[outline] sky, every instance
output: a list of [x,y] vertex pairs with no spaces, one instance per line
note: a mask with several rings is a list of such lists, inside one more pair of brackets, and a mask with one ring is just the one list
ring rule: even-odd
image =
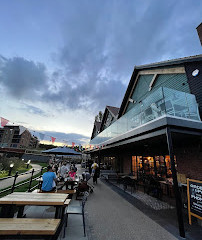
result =
[[9,0],[0,2],[0,116],[25,127],[57,138],[56,142],[62,139],[68,142],[87,143],[91,135],[95,116],[100,110],[104,112],[106,105],[120,107],[124,95],[135,65],[139,65],[188,56],[202,54],[202,48],[195,28],[202,22],[202,0],[189,1],[173,0],[166,1],[160,0],[77,0],[42,0]]

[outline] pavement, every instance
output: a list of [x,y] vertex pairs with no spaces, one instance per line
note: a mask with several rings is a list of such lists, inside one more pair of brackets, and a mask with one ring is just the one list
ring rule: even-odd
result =
[[89,240],[121,240],[125,239],[130,240],[167,240],[178,239],[170,233],[131,204],[114,191],[102,181],[98,180],[98,184],[94,187],[94,193],[90,194],[90,195],[86,204],[87,218],[89,232],[88,234]]
[[[6,188],[10,186],[12,186],[14,179],[15,178],[7,178],[9,179],[1,180],[0,181],[0,190]],[[17,177],[16,184],[20,182],[30,178],[31,177],[31,173],[23,175]],[[35,168],[35,172],[34,175],[35,175],[40,172],[38,170],[42,169],[41,168],[41,166],[37,164],[30,164],[32,165],[32,169],[31,169],[27,172],[31,172],[33,168],[34,170]],[[37,171],[39,172],[36,172]]]

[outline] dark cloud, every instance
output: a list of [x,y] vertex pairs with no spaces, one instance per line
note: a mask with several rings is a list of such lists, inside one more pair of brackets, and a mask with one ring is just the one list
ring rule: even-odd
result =
[[[74,3],[67,15],[63,30],[64,40],[65,44],[58,53],[58,60],[64,70],[60,73],[63,79],[60,90],[54,93],[49,91],[44,97],[47,99],[61,100],[70,108],[78,108],[85,107],[94,110],[102,109],[107,105],[120,106],[125,91],[134,67],[136,65],[142,64],[190,55],[198,54],[199,44],[195,27],[201,22],[200,12],[195,14],[191,20],[188,16],[198,8],[202,8],[202,4],[198,1],[193,3],[181,1],[170,1],[166,2],[158,0],[159,1],[144,1],[144,3],[137,1],[103,1],[101,6],[99,1],[94,1],[90,6],[84,2]],[[190,44],[195,41],[194,46],[190,47]]]
[[0,63],[0,70],[1,74],[0,83],[6,86],[8,93],[15,97],[19,99],[35,99],[43,92],[46,85],[47,76],[46,75],[45,71],[46,69],[44,64],[38,63],[34,63],[33,61],[29,61],[23,58],[19,57],[15,57],[13,58],[6,59],[4,58]]
[[124,95],[126,88],[131,76],[134,66],[158,61],[198,54],[201,52],[200,43],[195,29],[201,21],[202,2],[198,0],[194,1],[177,1],[172,0],[166,2],[161,0],[129,1],[118,0],[116,1],[102,1],[102,2],[94,0],[89,5],[89,1],[71,1],[63,3],[63,9],[65,9],[65,17],[61,31],[64,44],[60,48],[57,52],[53,53],[54,60],[58,67],[54,72],[47,77],[45,66],[22,58],[13,58],[0,61],[2,76],[2,82],[8,89],[11,94],[19,98],[36,99],[42,101],[56,103],[62,109],[66,108],[77,109],[88,109],[93,112],[104,110],[105,105],[110,105],[119,107]]

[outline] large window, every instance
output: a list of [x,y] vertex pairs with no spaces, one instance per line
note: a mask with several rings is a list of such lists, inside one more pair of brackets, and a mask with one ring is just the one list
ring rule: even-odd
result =
[[[171,166],[170,156],[168,155],[164,156],[153,156],[155,157],[147,156],[132,156],[132,171],[133,175],[137,176],[141,176],[142,174],[149,175],[153,175],[164,178],[172,177]],[[175,157],[175,161],[176,163],[176,159]],[[175,165],[176,167],[177,169],[177,165]]]

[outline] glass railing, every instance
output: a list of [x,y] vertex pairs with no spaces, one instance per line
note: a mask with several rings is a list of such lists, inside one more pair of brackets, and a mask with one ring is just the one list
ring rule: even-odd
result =
[[200,121],[200,116],[198,110],[198,106],[194,95],[187,93],[164,87],[161,87],[154,92],[139,103],[134,104],[134,107],[106,129],[99,134],[93,139],[90,142],[91,147],[101,144],[106,141],[112,138],[116,137],[125,133],[131,130],[148,122],[158,118],[164,115],[168,115],[175,116],[183,118],[196,120]]

